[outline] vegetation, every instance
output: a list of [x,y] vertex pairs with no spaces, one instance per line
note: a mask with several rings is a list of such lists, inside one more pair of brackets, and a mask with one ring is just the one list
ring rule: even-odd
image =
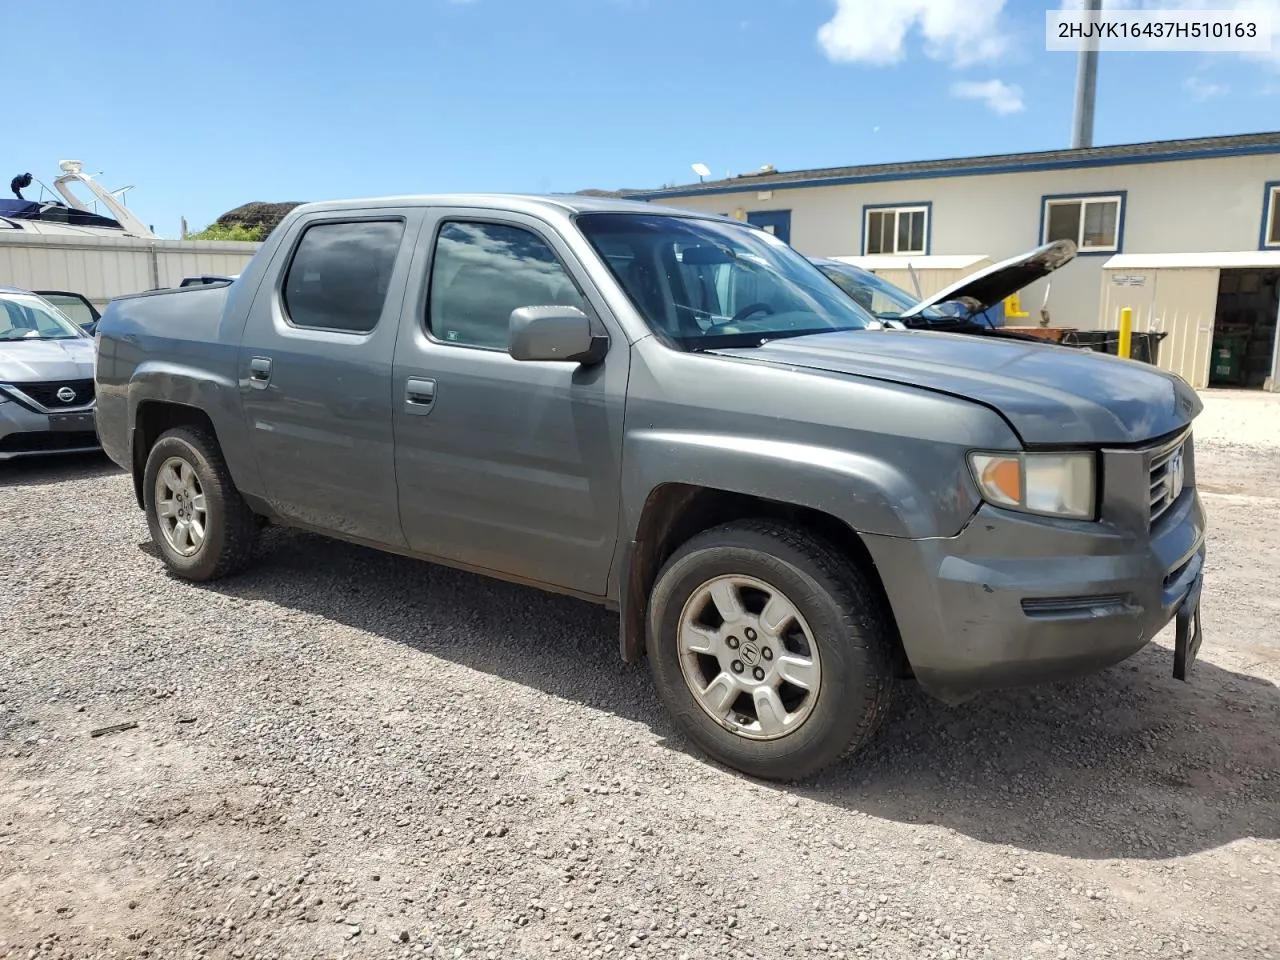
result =
[[188,233],[186,240],[210,240],[225,241],[258,242],[264,239],[268,231],[266,225],[248,225],[240,223],[234,223],[226,225],[215,222],[201,231]]

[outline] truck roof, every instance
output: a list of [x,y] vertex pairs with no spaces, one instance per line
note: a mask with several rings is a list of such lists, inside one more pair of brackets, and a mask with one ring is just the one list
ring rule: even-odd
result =
[[453,193],[375,197],[311,202],[295,208],[292,214],[335,211],[385,206],[452,206],[511,210],[531,213],[553,211],[565,214],[596,212],[631,213],[644,213],[718,219],[726,218],[700,211],[686,210],[646,202],[575,194]]

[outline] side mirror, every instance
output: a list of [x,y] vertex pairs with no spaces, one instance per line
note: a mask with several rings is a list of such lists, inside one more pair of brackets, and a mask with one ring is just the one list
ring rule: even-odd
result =
[[509,322],[508,352],[514,359],[522,361],[553,361],[579,363],[594,363],[604,358],[608,345],[608,338],[593,333],[591,319],[580,309],[570,306],[527,306],[512,311]]

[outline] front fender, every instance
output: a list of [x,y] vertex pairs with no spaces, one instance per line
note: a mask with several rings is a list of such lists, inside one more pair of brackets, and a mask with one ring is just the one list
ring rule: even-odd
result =
[[623,480],[623,506],[625,527],[634,536],[650,493],[662,484],[678,483],[747,495],[816,510],[842,520],[854,531],[892,537],[917,538],[954,535],[978,506],[965,482],[950,482],[935,470],[924,472],[920,481],[881,459],[863,453],[770,438],[700,432],[657,430],[630,433]]

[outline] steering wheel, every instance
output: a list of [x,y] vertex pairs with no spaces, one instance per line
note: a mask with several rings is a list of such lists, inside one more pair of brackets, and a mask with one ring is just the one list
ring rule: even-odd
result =
[[756,302],[748,305],[735,313],[728,324],[735,324],[744,320],[748,317],[756,313],[772,314],[776,312],[774,308],[769,304],[764,302]]

